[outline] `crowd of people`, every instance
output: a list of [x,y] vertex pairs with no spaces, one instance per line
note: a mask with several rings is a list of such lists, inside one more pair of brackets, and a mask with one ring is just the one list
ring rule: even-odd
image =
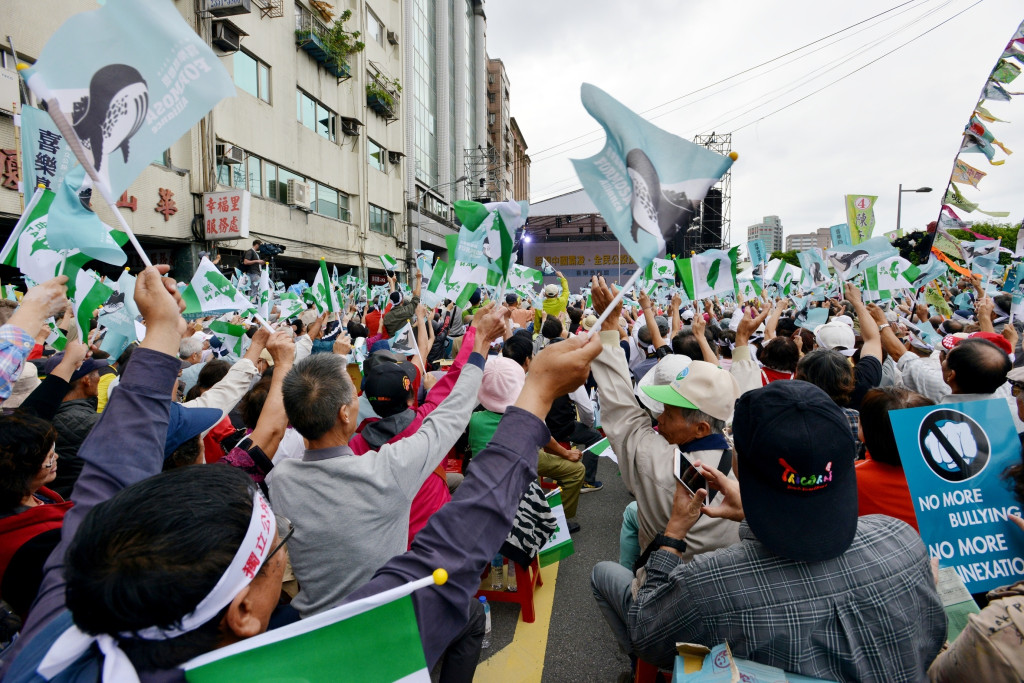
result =
[[[388,297],[377,301],[351,296],[340,313],[307,312],[266,327],[233,317],[249,331],[237,355],[210,328],[214,316],[186,322],[179,290],[161,265],[139,272],[134,295],[146,333],[115,359],[71,334],[61,352],[47,346],[48,320],[67,311],[66,276],[57,277],[0,306],[0,587],[4,681],[183,681],[182,664],[201,654],[445,569],[449,580],[412,594],[426,662],[439,681],[471,681],[481,654],[486,618],[475,596],[496,553],[528,564],[555,529],[537,478],[558,483],[570,532],[588,523],[578,512],[580,494],[601,492],[593,446],[607,438],[632,501],[623,511],[618,554],[592,568],[592,594],[622,652],[671,672],[677,642],[730,645],[736,656],[828,681],[1021,680],[1024,676],[1024,581],[978,597],[983,609],[951,643],[932,561],[920,536],[888,411],[902,408],[998,398],[1008,401],[1019,433],[1024,433],[1024,357],[1008,295],[987,296],[979,279],[963,279],[941,289],[946,300],[972,303],[948,319],[910,296],[879,307],[848,284],[842,297],[801,304],[828,309],[827,322],[809,329],[791,299],[653,301],[642,290],[622,298],[601,278],[594,278],[587,298],[572,294],[564,276],[544,287],[538,307],[514,293],[475,293],[463,309],[448,300],[432,310],[421,304],[418,272],[405,293],[392,278]],[[691,492],[678,478],[678,462],[691,463],[703,483]],[[1024,505],[1024,466],[1006,472]],[[408,349],[393,338],[411,321],[415,343]],[[916,325],[927,323],[940,333],[941,343],[929,343]]]

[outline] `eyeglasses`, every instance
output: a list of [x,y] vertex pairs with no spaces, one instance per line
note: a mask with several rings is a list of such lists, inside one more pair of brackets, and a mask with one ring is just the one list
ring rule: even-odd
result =
[[[278,532],[280,537],[279,543],[273,548],[264,561],[263,566],[267,566],[270,560],[287,542],[293,534],[295,530],[293,524],[286,518],[278,516],[279,522],[278,526],[279,526]],[[284,534],[281,534],[281,526],[280,522],[284,522],[286,530]]]

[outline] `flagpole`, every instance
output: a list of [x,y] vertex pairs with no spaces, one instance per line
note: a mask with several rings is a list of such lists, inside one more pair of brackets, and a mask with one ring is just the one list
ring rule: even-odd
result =
[[624,285],[620,288],[611,302],[602,313],[591,329],[588,339],[600,331],[602,324],[609,316],[611,312],[621,301],[625,292],[635,284],[643,270],[638,264],[637,268]]
[[[100,179],[96,170],[86,156],[84,147],[70,123],[59,108],[59,103],[46,86],[40,74],[35,74],[30,82],[26,81],[29,88],[46,103],[47,111],[69,145],[71,149],[107,205],[117,219],[122,229],[127,235],[145,267],[150,267],[152,264],[125,218],[116,207],[116,203],[109,193],[109,189]],[[29,68],[27,64],[18,64],[18,71]]]

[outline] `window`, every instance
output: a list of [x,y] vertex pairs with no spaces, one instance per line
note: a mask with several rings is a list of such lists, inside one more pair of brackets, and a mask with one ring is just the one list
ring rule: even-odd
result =
[[384,29],[382,23],[378,19],[368,7],[367,12],[366,32],[369,39],[383,46]]
[[337,114],[318,101],[300,90],[297,90],[297,120],[306,127],[316,132],[322,137],[333,142],[337,142]]
[[312,209],[317,213],[333,218],[338,218],[338,191],[324,185],[316,183],[316,199]]
[[496,94],[492,92],[488,93],[488,97],[489,103],[493,104],[496,103]]
[[279,202],[287,202],[287,190],[288,180],[294,180],[298,182],[305,182],[305,178],[282,167],[278,167],[277,172],[277,190],[276,197]]
[[278,196],[277,174],[278,168],[275,164],[268,163],[265,164],[265,196],[268,198],[283,201]]
[[488,116],[488,123],[491,125],[495,124],[496,118],[496,114],[494,113],[489,113]]
[[240,189],[247,189],[246,176],[246,165],[243,159],[243,163],[233,164],[217,164],[217,183],[223,185]]
[[367,139],[368,161],[370,166],[382,172],[386,172],[385,160],[386,150],[369,138]]
[[246,160],[248,187],[248,191],[254,196],[262,196],[262,188],[261,159],[255,156],[249,155]]
[[489,73],[488,76],[488,83],[492,85],[495,83],[495,76],[493,73]]
[[234,81],[239,88],[266,102],[270,103],[270,82],[269,77],[270,69],[268,65],[246,52],[239,50],[234,55]]
[[369,226],[371,231],[390,236],[394,234],[394,219],[392,213],[380,207],[370,204],[369,207]]

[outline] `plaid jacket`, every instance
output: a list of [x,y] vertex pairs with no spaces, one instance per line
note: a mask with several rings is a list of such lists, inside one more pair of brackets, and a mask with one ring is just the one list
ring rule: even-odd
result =
[[932,577],[926,548],[917,533],[904,522],[878,514],[859,518],[858,530],[849,550],[834,560],[811,563],[792,561],[773,554],[754,537],[746,522],[740,525],[740,544],[695,557],[684,565],[675,554],[660,550],[653,553],[647,564],[647,578],[629,612],[628,625],[635,653],[660,666],[671,666],[675,642],[690,642],[713,646],[727,640],[735,655],[804,675],[836,681],[920,681],[946,639],[946,617]]

